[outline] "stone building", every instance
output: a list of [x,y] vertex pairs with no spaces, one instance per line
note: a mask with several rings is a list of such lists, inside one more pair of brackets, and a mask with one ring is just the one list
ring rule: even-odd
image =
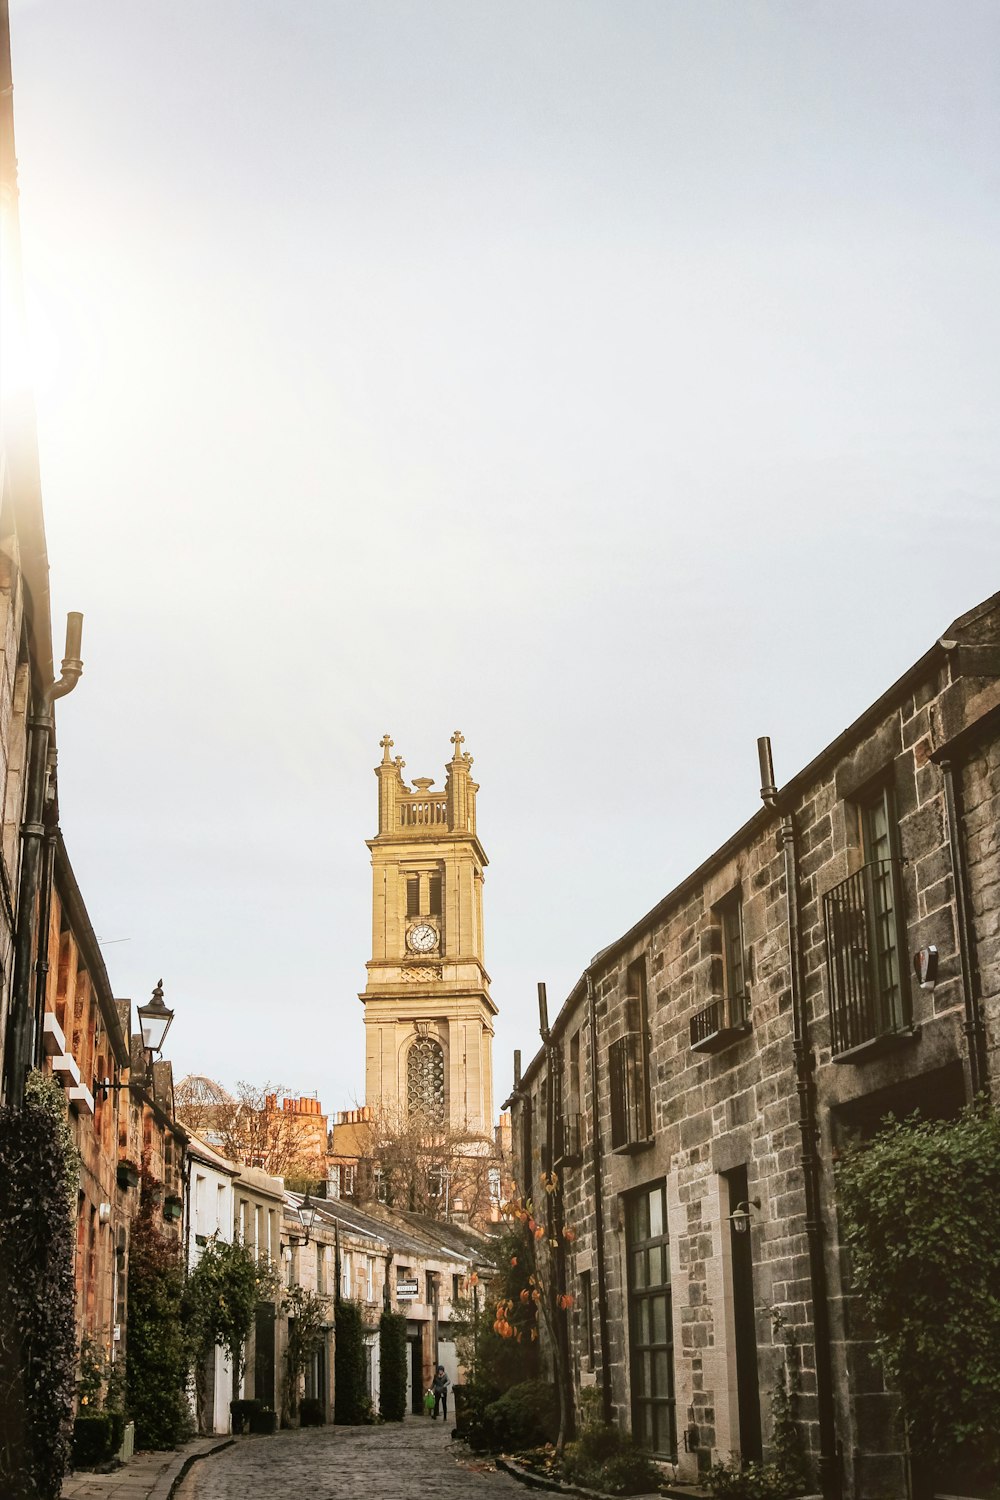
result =
[[879,1497],[909,1493],[897,1399],[886,1388],[850,1287],[839,1235],[833,1165],[843,1142],[870,1134],[887,1113],[949,1116],[996,1084],[1000,1023],[1000,594],[964,615],[857,720],[780,789],[775,788],[768,741],[760,742],[763,808],[587,967],[513,1092],[515,1173],[522,1193],[539,1198],[541,1173],[551,1165],[558,1178],[557,1212],[577,1235],[563,1255],[562,1276],[577,1300],[568,1331],[576,1384],[600,1384],[607,1413],[691,1480],[734,1450],[751,1459],[771,1452],[770,1394],[784,1368],[797,1386],[796,1415],[824,1496]]
[[374,1412],[379,1410],[379,1322],[383,1309],[406,1313],[408,1342],[407,1403],[411,1413],[421,1414],[423,1394],[430,1385],[437,1363],[443,1364],[453,1383],[464,1375],[457,1339],[460,1325],[475,1301],[485,1298],[495,1269],[492,1242],[472,1228],[429,1220],[421,1215],[375,1207],[367,1210],[343,1200],[314,1200],[315,1216],[307,1241],[298,1216],[301,1196],[288,1194],[283,1230],[282,1264],[286,1287],[298,1286],[331,1299],[331,1334],[305,1376],[302,1393],[320,1400],[332,1421],[334,1391],[333,1362],[337,1297],[359,1303],[364,1321],[367,1385]]
[[433,779],[416,777],[411,788],[402,780],[403,759],[390,757],[392,742],[387,734],[382,740],[383,760],[376,770],[379,786],[378,833],[370,842],[373,878],[372,954],[364,993],[366,1040],[366,1104],[393,1121],[419,1114],[456,1132],[491,1137],[493,1128],[492,1063],[493,1018],[497,1009],[490,996],[484,953],[482,888],[487,860],[476,830],[476,783],[471,779],[472,756],[462,750],[463,736],[456,730],[444,791],[432,793]]

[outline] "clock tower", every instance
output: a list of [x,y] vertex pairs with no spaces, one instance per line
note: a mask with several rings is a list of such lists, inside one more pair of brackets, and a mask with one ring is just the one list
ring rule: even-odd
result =
[[372,951],[366,988],[360,997],[365,1007],[367,1104],[398,1121],[416,1117],[474,1135],[493,1135],[492,1052],[494,1005],[484,964],[482,889],[487,859],[477,836],[475,799],[478,787],[471,777],[472,757],[462,749],[463,736],[456,730],[443,792],[434,792],[432,778],[414,778],[412,788],[403,781],[404,760],[389,755],[394,743],[387,734],[382,739],[383,758],[377,767],[379,831],[369,842],[373,875]]

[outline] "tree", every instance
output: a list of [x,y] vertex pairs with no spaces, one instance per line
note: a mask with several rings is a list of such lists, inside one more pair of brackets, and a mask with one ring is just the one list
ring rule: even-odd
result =
[[379,1374],[379,1411],[384,1421],[402,1421],[405,1415],[407,1378],[407,1320],[405,1314],[384,1310],[381,1316],[379,1333],[380,1347]]
[[179,1121],[201,1135],[230,1160],[261,1169],[272,1175],[284,1178],[296,1173],[310,1181],[326,1179],[325,1138],[321,1147],[304,1131],[302,1117],[294,1110],[284,1108],[283,1102],[288,1090],[268,1082],[260,1086],[244,1081],[238,1082],[235,1095],[230,1095],[216,1085],[207,1090],[203,1079],[185,1079],[175,1092],[175,1113]]
[[359,1425],[369,1420],[371,1413],[370,1399],[367,1388],[363,1314],[360,1304],[355,1301],[337,1298],[336,1307],[335,1382],[335,1423],[343,1425]]
[[366,1156],[358,1173],[358,1198],[377,1200],[393,1207],[444,1220],[459,1211],[473,1223],[488,1223],[494,1216],[502,1161],[493,1142],[488,1137],[446,1125],[420,1113],[410,1114],[385,1108],[370,1108],[368,1114]]
[[[526,1311],[533,1305],[547,1335],[547,1346],[552,1358],[559,1404],[559,1430],[555,1453],[561,1458],[572,1423],[566,1350],[566,1315],[574,1303],[574,1296],[562,1289],[561,1256],[563,1245],[575,1239],[575,1231],[559,1222],[559,1217],[547,1211],[547,1224],[536,1219],[530,1200],[508,1204],[505,1211],[514,1222],[523,1226],[524,1232],[521,1241],[527,1284],[518,1294],[517,1304],[510,1298],[498,1302],[495,1330],[501,1337],[523,1341],[525,1332],[518,1310],[518,1305]],[[555,1173],[541,1178],[548,1199],[559,1190]],[[537,1326],[529,1326],[529,1337],[532,1342],[539,1336]]]
[[284,1294],[283,1310],[288,1320],[288,1336],[285,1357],[285,1378],[282,1406],[282,1425],[291,1425],[298,1416],[299,1390],[301,1379],[311,1360],[319,1350],[325,1338],[330,1315],[330,1299],[315,1293],[295,1285]]
[[1000,1117],[972,1108],[955,1121],[892,1120],[868,1143],[852,1150],[838,1168],[838,1188],[854,1286],[875,1329],[879,1352],[889,1381],[901,1393],[912,1453],[923,1463],[974,1450],[995,1475],[1000,1467]]
[[204,1410],[206,1365],[217,1346],[226,1349],[232,1367],[234,1386],[238,1388],[244,1372],[245,1351],[258,1303],[271,1300],[278,1291],[278,1277],[269,1259],[256,1260],[251,1250],[240,1242],[227,1243],[212,1239],[203,1249],[197,1264],[189,1277],[183,1294],[182,1315],[194,1362],[198,1413]]

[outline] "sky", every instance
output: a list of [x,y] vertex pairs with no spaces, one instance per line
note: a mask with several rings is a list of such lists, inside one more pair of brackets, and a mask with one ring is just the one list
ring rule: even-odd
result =
[[58,659],[65,611],[83,610],[85,677],[57,711],[61,826],[117,994],[143,1002],[160,976],[176,1017],[166,1048],[178,1076],[193,1072],[317,1093],[328,1111],[363,1101],[362,989],[370,950],[370,868],[380,738],[388,729],[410,775],[443,776],[456,727],[476,760],[479,832],[490,861],[484,893],[487,961],[497,1006],[496,1100],[510,1088],[512,1049],[537,1050],[536,981],[557,1006],[587,963],[735,830],[760,805],[755,737],[771,735],[779,783],[811,759],[965,611],[1000,587],[1000,192],[1000,9],[980,0],[350,0],[11,0],[12,46],[23,246]]

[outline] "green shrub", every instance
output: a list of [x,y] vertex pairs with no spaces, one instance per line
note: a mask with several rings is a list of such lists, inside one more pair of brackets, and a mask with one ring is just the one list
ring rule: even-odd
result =
[[567,1445],[562,1464],[562,1477],[569,1482],[614,1495],[644,1494],[657,1489],[662,1476],[647,1454],[636,1447],[631,1436],[613,1425],[602,1425],[585,1427],[579,1440]]
[[718,1500],[788,1500],[801,1492],[801,1488],[775,1465],[766,1465],[755,1462],[741,1463],[737,1456],[728,1463],[718,1462],[709,1473],[707,1482],[710,1494]]
[[341,1425],[359,1425],[371,1420],[371,1405],[367,1385],[367,1372],[364,1344],[364,1327],[361,1307],[356,1301],[342,1300],[336,1303],[335,1382],[335,1423]]
[[120,1446],[120,1440],[115,1444],[115,1432],[112,1413],[93,1411],[83,1413],[76,1418],[73,1425],[72,1450],[72,1464],[74,1469],[91,1468],[108,1462]]
[[12,1500],[54,1500],[59,1495],[70,1450],[69,1436],[75,1393],[76,1333],[73,1265],[75,1208],[80,1166],[66,1120],[66,1106],[62,1090],[54,1080],[37,1073],[28,1078],[23,1108],[0,1108],[0,1331],[0,1433],[0,1493]]
[[135,1423],[136,1449],[172,1449],[191,1432],[192,1420],[186,1396],[189,1355],[181,1324],[183,1278],[180,1247],[157,1228],[155,1208],[158,1184],[143,1164],[139,1214],[133,1222],[129,1255],[128,1288],[128,1354],[126,1370],[126,1411]]
[[402,1421],[406,1411],[407,1360],[406,1315],[384,1311],[381,1316],[379,1333],[380,1347],[380,1369],[379,1398],[380,1413],[385,1421]]
[[986,1467],[1000,1468],[1000,1243],[1000,1115],[971,1108],[954,1121],[892,1121],[866,1145],[851,1152],[838,1168],[837,1180],[854,1286],[876,1331],[878,1347],[888,1380],[902,1396],[912,1452],[919,1461],[945,1461],[974,1451]]
[[662,1474],[646,1453],[634,1449],[623,1451],[608,1458],[601,1467],[599,1488],[612,1495],[639,1495],[657,1491],[662,1479]]
[[559,1427],[559,1412],[558,1397],[555,1387],[541,1381],[527,1381],[513,1387],[488,1404],[480,1406],[473,1401],[470,1405],[468,1441],[478,1451],[502,1452],[534,1447],[555,1440]]
[[261,1401],[251,1398],[237,1399],[230,1402],[231,1422],[231,1427],[233,1434],[240,1435],[249,1432],[253,1414],[261,1408]]
[[312,1427],[325,1425],[326,1419],[323,1403],[316,1397],[302,1397],[299,1408],[300,1426],[305,1427]]

